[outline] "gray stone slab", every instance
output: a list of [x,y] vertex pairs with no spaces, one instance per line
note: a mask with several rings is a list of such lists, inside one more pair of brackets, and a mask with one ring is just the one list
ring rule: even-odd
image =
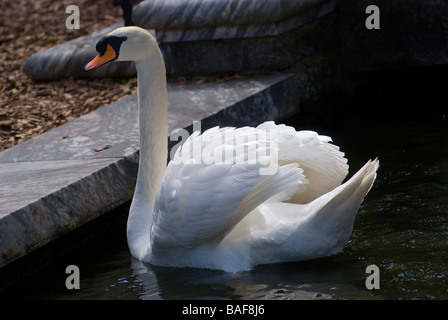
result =
[[[335,11],[337,0],[309,0],[291,1],[281,0],[259,1],[248,0],[240,1],[218,0],[171,0],[143,1],[134,9],[133,16],[134,21],[138,26],[151,30],[156,37],[163,53],[168,74],[187,75],[233,72],[258,73],[284,70],[300,57],[294,55],[297,45],[293,44],[295,35],[292,31]],[[133,62],[121,62],[110,64],[87,73],[83,71],[82,67],[96,55],[95,46],[98,40],[104,35],[123,24],[120,23],[105,29],[67,42],[37,53],[28,58],[23,67],[25,73],[33,80],[46,81],[71,77],[80,78],[114,76],[121,77],[133,76],[137,73]],[[273,39],[281,36],[290,31],[290,36],[284,36],[275,41]]]
[[[65,234],[128,200],[133,191],[123,160],[119,161],[111,159],[91,159],[85,160],[20,162],[18,163],[0,164],[2,186],[0,190],[0,267]],[[9,184],[5,188],[5,181]]]
[[[275,72],[289,70],[303,77],[303,70],[296,72],[296,66],[303,65],[309,68],[316,63],[328,63],[332,58],[328,56],[329,52],[338,52],[339,41],[336,26],[336,14],[332,13],[313,20],[305,25],[293,29],[276,36],[243,38],[231,38],[224,40],[213,40],[165,42],[160,43],[169,73],[187,75],[225,73],[230,71],[241,74]],[[315,79],[320,83],[324,83],[329,75]],[[337,67],[339,61],[333,59],[332,64]],[[310,63],[309,58],[316,60]],[[158,36],[162,33],[158,31]]]
[[276,36],[284,32],[295,28],[332,11],[336,8],[336,0],[301,0],[297,1],[281,0],[258,1],[250,0],[233,1],[229,0],[216,0],[212,1],[202,0],[150,0],[142,2],[136,6],[133,12],[133,19],[136,24],[145,28],[157,30],[157,39],[162,43],[171,42],[256,37]]
[[[136,95],[131,95],[0,153],[0,267],[5,265],[131,199],[137,174],[139,141]],[[191,127],[193,121],[201,121],[202,130],[217,125],[254,125],[269,119],[278,119],[299,110],[295,75],[275,74],[248,78],[221,83],[220,82],[180,85],[169,83],[168,88],[169,114],[169,130]]]
[[[0,163],[10,162],[64,160],[113,158],[132,155],[138,148],[137,96],[133,94],[107,106],[102,107],[77,119],[4,151],[0,153]],[[99,148],[105,149],[98,152]]]
[[12,163],[0,163],[0,174],[2,182],[0,192],[0,197],[3,201],[0,202],[0,218],[25,206],[33,203],[64,188],[68,187],[74,181],[84,178],[116,161],[116,159],[85,159],[81,160],[47,161],[31,161]]

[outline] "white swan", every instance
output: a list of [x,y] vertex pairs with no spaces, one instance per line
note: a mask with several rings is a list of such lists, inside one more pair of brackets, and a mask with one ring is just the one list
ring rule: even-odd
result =
[[255,128],[212,128],[201,135],[196,131],[176,153],[174,158],[166,167],[168,130],[166,81],[164,61],[156,41],[147,31],[137,27],[124,27],[115,30],[101,39],[95,47],[100,54],[83,68],[89,70],[111,61],[135,61],[137,70],[140,137],[140,158],[136,188],[129,214],[127,229],[128,243],[132,255],[142,261],[161,266],[206,268],[234,272],[246,271],[257,265],[319,258],[340,252],[350,237],[356,214],[363,199],[374,183],[379,160],[368,161],[351,179],[341,185],[348,172],[347,160],[337,146],[330,144],[330,138],[311,131],[295,131],[292,127],[266,122]]

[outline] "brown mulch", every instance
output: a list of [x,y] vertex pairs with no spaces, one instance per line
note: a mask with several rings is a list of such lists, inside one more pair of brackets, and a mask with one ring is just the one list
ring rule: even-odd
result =
[[[137,91],[137,77],[128,78],[75,79],[69,78],[56,81],[36,82],[27,77],[23,70],[23,63],[33,54],[70,40],[102,29],[123,21],[121,6],[113,6],[114,0],[16,0],[12,1],[2,0],[0,4],[0,152],[54,128]],[[234,73],[213,75],[169,78],[178,84],[210,82],[224,82],[245,77]],[[66,29],[66,20],[69,16],[65,9],[70,5],[77,5],[80,10],[80,29]],[[143,0],[133,0],[134,6]]]
[[[122,15],[121,6],[113,6],[113,0],[20,0],[8,1],[0,1],[0,151],[15,145],[94,110],[103,105],[110,103],[136,91],[136,78],[123,79],[115,78],[89,79],[65,79],[57,81],[43,82],[34,82],[24,74],[22,67],[27,58],[37,52],[67,41],[104,28],[122,21]],[[66,11],[68,5],[77,5],[80,10],[80,29],[70,30],[66,28],[66,20],[69,15]]]

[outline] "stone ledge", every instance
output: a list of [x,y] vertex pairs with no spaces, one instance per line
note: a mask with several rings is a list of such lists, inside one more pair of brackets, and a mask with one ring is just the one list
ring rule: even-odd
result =
[[164,43],[171,42],[257,37],[275,36],[298,27],[334,10],[336,6],[336,0],[302,0],[298,1],[280,0],[259,1],[249,0],[230,1],[226,0],[216,0],[212,1],[202,0],[185,0],[181,1],[173,0],[150,0],[138,4],[133,12],[133,21],[140,27],[157,30],[157,40]]
[[[232,72],[248,74],[283,71],[304,57],[300,53],[305,50],[320,54],[318,46],[321,38],[328,38],[326,26],[320,28],[319,18],[334,12],[337,4],[337,0],[308,0],[294,1],[272,0],[263,2],[250,0],[237,1],[221,0],[155,1],[151,0],[140,3],[134,10],[134,21],[138,26],[151,30],[157,39],[165,59],[167,73],[186,76]],[[33,80],[46,81],[70,77],[83,78],[114,76],[121,77],[136,76],[135,65],[131,62],[120,62],[109,64],[87,73],[83,71],[83,66],[96,55],[95,45],[100,38],[123,24],[117,24],[103,30],[67,42],[32,55],[24,64],[24,72]],[[302,45],[298,40],[309,34],[313,35],[315,45]],[[313,25],[310,31],[308,25]]]
[[[134,94],[0,153],[0,268],[88,222],[131,199],[136,179],[139,149],[136,94]],[[282,118],[298,111],[298,101],[295,75],[275,74],[247,78],[225,82],[180,85],[168,83],[169,129],[184,128],[199,120],[203,130],[216,125],[227,126],[255,125],[263,121]]]

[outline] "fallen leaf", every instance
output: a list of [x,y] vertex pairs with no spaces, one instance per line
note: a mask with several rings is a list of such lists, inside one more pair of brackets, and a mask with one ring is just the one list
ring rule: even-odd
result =
[[100,147],[95,149],[95,152],[100,152],[107,149],[111,148],[111,145],[105,145],[107,146]]

